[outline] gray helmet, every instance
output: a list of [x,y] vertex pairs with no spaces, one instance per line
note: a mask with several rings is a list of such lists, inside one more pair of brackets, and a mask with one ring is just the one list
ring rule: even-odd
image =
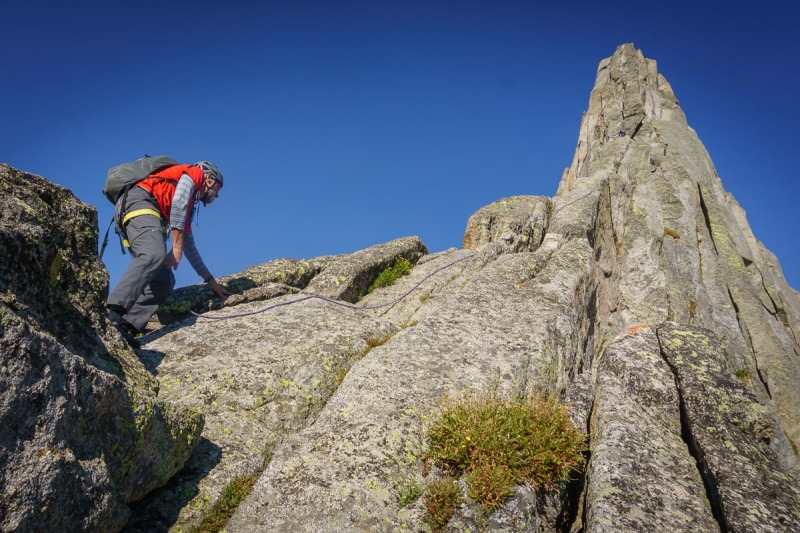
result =
[[224,185],[223,176],[221,172],[217,166],[212,163],[208,161],[200,161],[195,165],[202,169],[204,173],[211,174],[212,178],[220,183],[221,186]]

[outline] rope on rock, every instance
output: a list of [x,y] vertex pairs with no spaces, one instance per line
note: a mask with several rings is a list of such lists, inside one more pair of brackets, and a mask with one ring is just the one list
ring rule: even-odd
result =
[[[358,306],[345,302],[318,295],[308,295],[294,300],[278,303],[255,311],[235,314],[210,316],[190,310],[191,315],[209,320],[220,320],[245,317],[260,314],[279,307],[290,305],[313,299],[319,299],[340,306],[356,310],[374,310],[395,305],[404,299],[417,289],[426,281],[440,272],[475,256],[478,252],[474,252],[466,256],[451,262],[435,270],[426,276],[409,290],[398,298],[389,302],[372,306]],[[528,221],[516,232],[502,239],[508,243],[521,234],[528,226],[532,226],[542,216],[536,215],[530,217]],[[594,189],[553,211],[553,215],[573,204],[587,197],[597,190]]]
[[213,320],[244,317],[259,314],[278,307],[289,305],[312,299],[319,299],[337,305],[356,310],[374,310],[393,305],[401,301],[417,289],[421,285],[430,278],[436,274],[450,267],[462,262],[475,256],[477,253],[473,253],[451,262],[433,271],[420,281],[404,294],[398,298],[392,301],[383,304],[371,306],[358,306],[348,303],[318,295],[310,295],[286,302],[277,303],[262,309],[250,312],[220,316],[208,316],[204,314],[199,314],[194,311],[189,312],[198,317]]

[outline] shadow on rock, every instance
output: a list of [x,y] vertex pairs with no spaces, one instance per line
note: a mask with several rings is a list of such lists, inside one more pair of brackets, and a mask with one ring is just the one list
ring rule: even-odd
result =
[[[161,327],[142,336],[137,339],[143,346],[164,336],[170,333],[188,326],[194,325],[198,318],[194,316],[191,316],[180,321]],[[147,351],[146,347],[137,352]]]
[[165,353],[154,350],[138,349],[136,353],[139,359],[148,371],[156,377],[158,374],[158,367],[165,357]]
[[123,533],[151,533],[166,532],[175,524],[182,509],[194,498],[199,494],[199,483],[219,462],[221,458],[221,448],[206,438],[202,438],[198,445],[182,470],[172,477],[166,485],[154,491],[142,500],[130,505],[131,515]]

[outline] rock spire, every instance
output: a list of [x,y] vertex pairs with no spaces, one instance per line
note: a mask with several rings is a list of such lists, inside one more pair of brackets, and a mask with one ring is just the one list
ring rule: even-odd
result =
[[[201,285],[182,289],[159,312],[160,321],[137,354],[158,382],[158,403],[184,413],[203,413],[202,437],[181,471],[160,489],[123,500],[133,508],[127,531],[186,528],[199,523],[232,479],[251,472],[258,480],[226,526],[226,531],[428,531],[424,498],[407,501],[407,487],[428,487],[446,472],[425,462],[426,430],[442,398],[474,391],[516,396],[549,394],[564,402],[575,425],[587,434],[586,465],[572,480],[555,487],[519,486],[502,506],[487,517],[472,499],[466,478],[457,483],[465,499],[447,525],[449,531],[800,531],[800,344],[800,295],[786,284],[776,258],[755,239],[739,204],[726,192],[703,145],[689,125],[669,83],[633,44],[625,44],[600,63],[572,164],[564,172],[556,195],[507,197],[481,209],[468,220],[462,247],[431,254],[418,237],[405,237],[350,254],[304,260],[280,259],[219,279],[239,293],[222,302]],[[20,449],[30,464],[35,453],[22,433],[3,429],[1,525],[9,530],[9,500],[19,509],[12,483],[17,471],[7,449]],[[19,308],[4,300],[0,342],[22,346]],[[370,290],[372,279],[401,259],[415,267],[388,287]],[[101,522],[110,529],[120,525],[119,495]],[[64,347],[50,350],[42,366],[52,365]],[[83,344],[69,336],[69,348],[78,352]],[[203,317],[187,317],[189,308]]]

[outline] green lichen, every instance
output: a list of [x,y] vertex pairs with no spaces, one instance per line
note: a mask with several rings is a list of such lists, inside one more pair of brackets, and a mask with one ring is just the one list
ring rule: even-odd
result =
[[60,270],[63,263],[63,258],[60,253],[56,253],[50,266],[49,278],[50,286],[53,287],[57,287]]
[[717,252],[721,259],[729,266],[738,272],[744,272],[744,264],[741,255],[737,252],[734,244],[727,230],[727,225],[723,218],[723,216],[713,201],[713,196],[710,191],[706,189],[701,185],[700,189],[702,200],[706,208],[707,218],[709,225],[709,229]]

